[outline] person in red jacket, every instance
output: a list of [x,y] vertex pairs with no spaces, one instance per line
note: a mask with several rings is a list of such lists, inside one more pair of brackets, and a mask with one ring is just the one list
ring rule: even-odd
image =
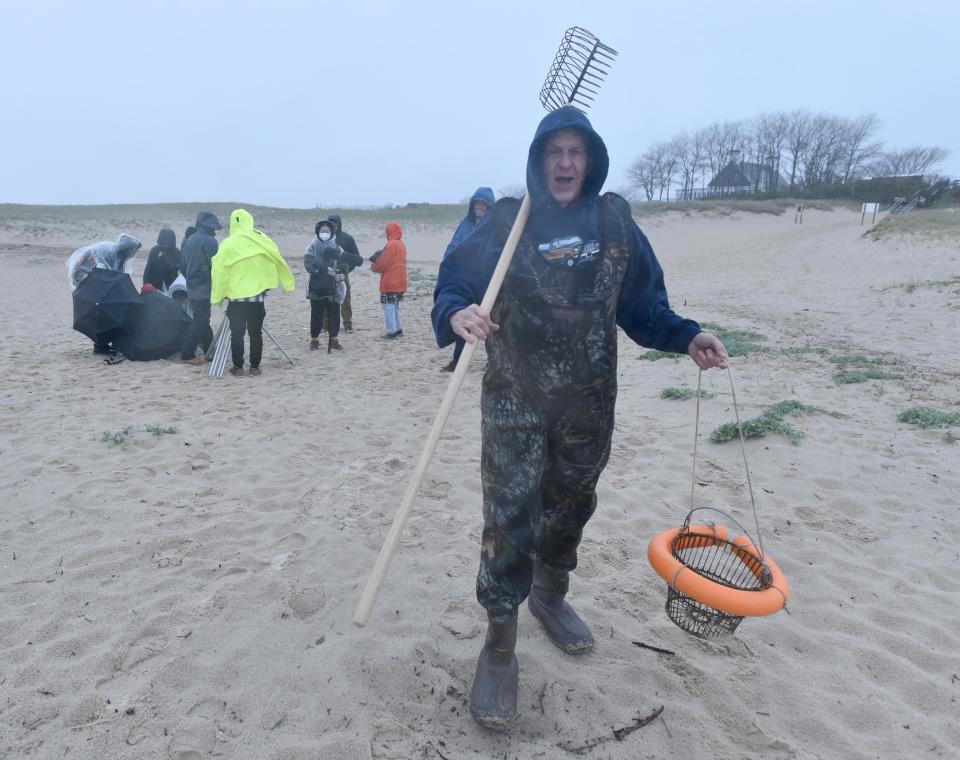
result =
[[389,222],[386,226],[387,245],[370,258],[372,271],[380,273],[380,298],[384,311],[386,326],[385,339],[395,339],[403,336],[399,307],[407,288],[407,271],[406,267],[407,255],[405,245],[401,239],[402,235],[401,226],[395,222]]

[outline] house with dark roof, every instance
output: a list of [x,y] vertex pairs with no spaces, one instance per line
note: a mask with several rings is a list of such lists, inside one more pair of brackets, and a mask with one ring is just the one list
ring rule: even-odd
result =
[[708,185],[710,195],[739,195],[757,192],[763,193],[783,190],[789,187],[789,181],[775,170],[773,166],[742,161],[731,161],[712,178]]

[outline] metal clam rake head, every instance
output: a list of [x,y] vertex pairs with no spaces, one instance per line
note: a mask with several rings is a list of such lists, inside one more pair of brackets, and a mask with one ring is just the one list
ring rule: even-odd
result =
[[589,109],[618,51],[602,43],[591,32],[579,27],[571,27],[566,32],[540,93],[540,100],[546,110],[551,111],[566,105]]

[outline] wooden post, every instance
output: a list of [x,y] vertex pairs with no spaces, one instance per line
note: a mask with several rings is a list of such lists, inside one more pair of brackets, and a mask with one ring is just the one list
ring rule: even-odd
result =
[[871,225],[875,224],[877,212],[879,205],[878,201],[873,204],[873,213]]
[[863,202],[862,206],[861,219],[860,225],[862,226],[864,222],[866,211],[867,204]]

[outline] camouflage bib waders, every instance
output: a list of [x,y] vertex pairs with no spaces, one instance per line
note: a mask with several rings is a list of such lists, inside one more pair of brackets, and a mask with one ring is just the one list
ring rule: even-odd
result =
[[[547,262],[527,233],[522,237],[491,318],[502,327],[487,339],[488,364],[482,389],[482,476],[484,525],[477,588],[478,601],[489,610],[506,612],[520,605],[530,591],[534,558],[559,571],[574,570],[583,529],[596,507],[595,487],[609,456],[614,420],[617,357],[616,308],[632,244],[632,218],[628,203],[615,194],[605,194],[600,201],[600,250],[597,262],[586,266],[564,267]],[[508,230],[519,204],[501,201],[494,209],[498,225]]]

